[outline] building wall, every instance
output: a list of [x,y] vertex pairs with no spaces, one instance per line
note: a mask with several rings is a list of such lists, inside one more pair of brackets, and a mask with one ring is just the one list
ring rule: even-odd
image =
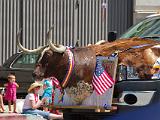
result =
[[16,32],[19,27],[19,22],[20,24],[19,17],[19,12],[20,14],[19,7],[19,1],[21,0],[11,0],[13,1],[7,0],[0,0],[0,44],[1,42],[0,47],[0,63],[4,62],[6,59],[7,58],[11,55],[17,51],[16,44],[15,39],[16,41]]
[[140,21],[146,17],[147,16],[153,14],[159,14],[160,12],[160,0],[136,0],[135,2],[135,6],[134,19],[134,23],[136,23]]
[[10,56],[18,51],[16,44],[16,36],[18,31],[22,28],[21,38],[21,42],[23,46],[29,49],[33,49],[43,45],[47,45],[47,41],[46,34],[50,27],[54,25],[52,32],[52,37],[53,43],[66,45],[70,46],[74,46],[77,40],[79,40],[80,46],[85,46],[90,43],[93,44],[100,40],[107,40],[108,30],[113,30],[117,31],[119,35],[125,31],[130,25],[132,21],[132,17],[128,16],[128,14],[133,14],[130,12],[125,12],[125,15],[123,12],[128,10],[132,6],[128,6],[129,2],[126,2],[129,0],[121,0],[122,2],[117,1],[119,0],[58,0],[0,0],[0,60],[0,65],[6,61]]
[[1,64],[10,56],[14,53],[18,51],[16,45],[16,35],[19,30],[22,29],[22,37],[21,41],[23,45],[27,48],[31,49],[36,48],[47,44],[46,35],[47,32],[52,25],[54,25],[54,28],[52,34],[53,43],[66,45],[70,46],[74,46],[75,42],[80,39],[80,45],[83,46],[87,45],[89,43],[94,43],[99,40],[103,39],[107,39],[107,9],[102,6],[102,2],[107,4],[107,0],[11,0],[0,0],[0,26],[1,34],[0,38],[2,43],[1,45],[0,56],[3,56],[0,62]]
[[117,38],[126,31],[129,27],[133,25],[133,19],[134,5],[134,3],[135,5],[134,0],[109,0],[108,5],[109,9],[108,18],[108,31],[116,31],[117,33]]

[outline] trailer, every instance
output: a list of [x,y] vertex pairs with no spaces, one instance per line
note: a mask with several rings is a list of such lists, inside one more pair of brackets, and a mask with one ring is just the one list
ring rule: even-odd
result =
[[[107,115],[113,115],[117,110],[117,106],[113,104],[114,102],[112,101],[115,101],[113,97],[114,89],[114,84],[112,87],[107,90],[104,94],[100,95],[99,96],[95,91],[95,89],[92,94],[84,100],[83,100],[81,104],[77,104],[69,97],[65,93],[63,100],[64,98],[63,102],[59,103],[58,104],[58,99],[56,99],[54,104],[53,109],[58,109],[63,111],[65,120],[96,120],[104,118]],[[116,79],[116,75],[118,60],[118,59],[119,58],[110,56],[111,57],[105,57],[103,60],[103,66],[105,69],[113,79]],[[58,98],[59,94],[57,93],[56,92],[58,92],[58,90],[54,93],[58,95],[55,95],[55,98]]]

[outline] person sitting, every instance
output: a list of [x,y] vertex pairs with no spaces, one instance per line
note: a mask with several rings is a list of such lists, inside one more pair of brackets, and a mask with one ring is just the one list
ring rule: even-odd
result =
[[59,115],[44,111],[38,109],[40,106],[41,108],[42,104],[43,106],[46,100],[46,98],[44,98],[41,100],[40,101],[38,93],[40,89],[41,86],[42,88],[42,84],[41,84],[37,82],[34,83],[32,83],[29,88],[28,91],[28,93],[26,97],[25,98],[23,107],[22,114],[29,114],[40,115],[44,117],[46,119],[63,119],[63,114]]

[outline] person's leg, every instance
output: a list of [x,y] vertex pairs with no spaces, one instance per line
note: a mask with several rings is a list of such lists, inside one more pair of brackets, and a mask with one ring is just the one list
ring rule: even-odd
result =
[[42,116],[47,119],[63,119],[63,113],[62,115],[58,115],[47,112],[41,110],[35,109],[31,109],[33,110],[28,110],[23,113],[26,114],[32,114],[36,115],[37,114]]
[[42,117],[48,119],[49,118],[49,114],[51,113],[43,111],[42,110],[34,109],[28,109],[30,110],[26,110],[24,111],[23,109],[23,114],[30,114],[35,115],[39,115],[44,116]]
[[14,111],[12,112],[17,113],[16,108],[16,101],[13,101],[13,103]]
[[59,115],[50,113],[49,115],[49,119],[63,119],[63,114]]
[[13,107],[13,112],[16,113],[17,113],[16,108],[16,94],[15,90],[12,94]]
[[8,104],[9,112],[11,112],[11,100],[8,100]]
[[4,106],[3,99],[3,95],[0,94],[0,106],[2,110],[3,113],[4,111]]
[[45,111],[48,111],[48,108],[47,107],[43,107],[44,112]]

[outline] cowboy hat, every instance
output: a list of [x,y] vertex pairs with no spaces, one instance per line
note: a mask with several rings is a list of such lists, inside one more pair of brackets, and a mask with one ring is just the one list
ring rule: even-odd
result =
[[42,87],[42,84],[41,84],[37,82],[33,83],[32,83],[29,88],[28,91],[28,92],[32,92],[30,91],[37,87]]

